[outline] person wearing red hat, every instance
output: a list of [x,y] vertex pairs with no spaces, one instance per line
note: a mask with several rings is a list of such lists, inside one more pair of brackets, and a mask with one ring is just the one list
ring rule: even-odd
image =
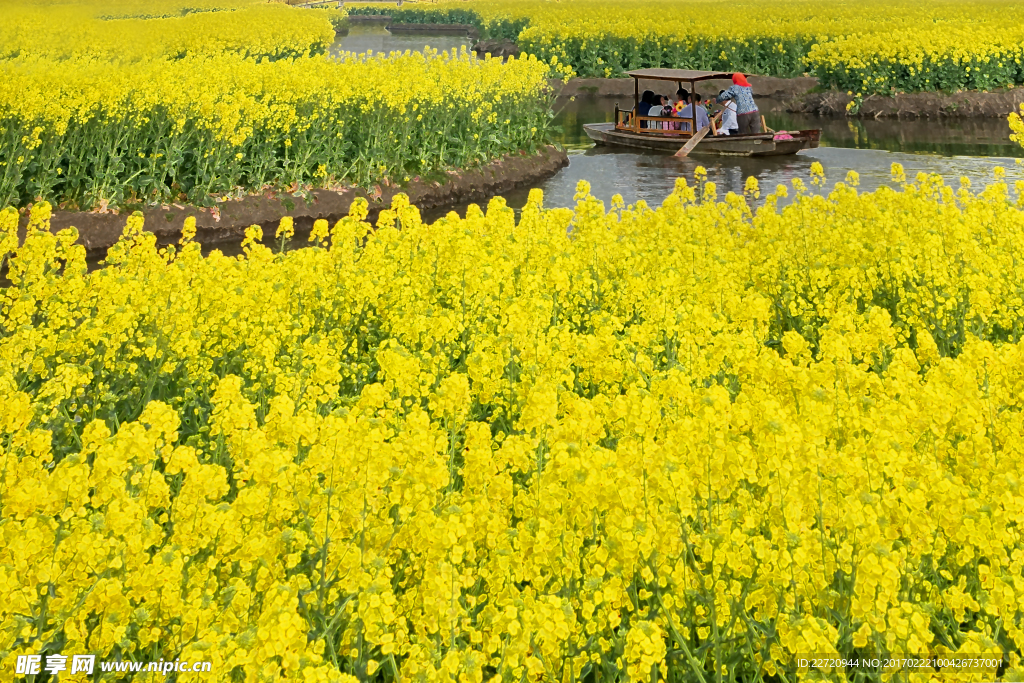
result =
[[717,103],[722,103],[728,100],[732,100],[736,107],[736,112],[739,134],[762,133],[759,111],[753,97],[751,85],[742,73],[734,73],[732,77],[733,85],[719,94],[716,98]]

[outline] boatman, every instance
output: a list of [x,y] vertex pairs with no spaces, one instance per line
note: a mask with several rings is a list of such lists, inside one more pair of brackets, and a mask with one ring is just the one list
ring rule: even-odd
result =
[[735,104],[739,135],[762,133],[759,111],[753,97],[752,88],[743,73],[734,73],[732,77],[733,85],[723,91],[716,97],[716,101],[721,104],[730,98]]

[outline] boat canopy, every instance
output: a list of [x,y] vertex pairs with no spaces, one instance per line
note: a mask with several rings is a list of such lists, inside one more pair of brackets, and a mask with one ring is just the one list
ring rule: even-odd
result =
[[731,80],[732,73],[693,70],[658,68],[629,71],[628,76],[638,79],[695,82],[710,80]]
[[[712,80],[732,80],[733,73],[677,69],[654,68],[629,71],[628,75],[634,79],[634,105],[633,112],[638,112],[640,103],[640,79],[676,82],[681,89],[684,83],[689,83],[692,89],[696,82]],[[630,114],[634,133],[641,134],[641,122],[654,121],[654,130],[667,131],[662,126],[663,120],[659,117],[638,116]],[[689,131],[682,131],[684,136],[692,136],[697,134],[697,108],[693,107],[688,118]],[[616,104],[616,126],[619,125],[619,110]],[[668,130],[668,134],[674,134],[672,130]],[[645,129],[649,125],[644,123]]]

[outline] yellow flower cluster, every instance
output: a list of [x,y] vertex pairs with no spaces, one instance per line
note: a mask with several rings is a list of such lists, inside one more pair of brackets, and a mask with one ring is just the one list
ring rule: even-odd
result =
[[1011,139],[1015,142],[1024,147],[1024,105],[1021,105],[1019,113],[1015,112],[1011,113],[1008,118],[1011,131]]
[[58,10],[82,13],[83,21],[56,22],[38,7],[25,10],[34,20],[4,25],[11,39],[0,43],[8,58],[0,61],[0,206],[46,200],[68,208],[91,209],[97,206],[183,201],[206,205],[220,197],[272,188],[301,188],[397,181],[442,169],[472,165],[509,152],[533,149],[546,138],[551,113],[546,93],[549,66],[534,59],[480,61],[468,53],[444,55],[434,53],[368,58],[347,54],[335,61],[318,54],[335,36],[327,12],[295,9],[280,5],[258,5],[220,11],[193,12],[179,18],[106,20],[84,17],[97,8]]
[[806,61],[823,85],[864,94],[940,90],[950,92],[969,89],[985,91],[1024,83],[1024,27],[1014,24],[1007,26],[1000,23],[1010,9],[996,5],[991,9],[987,6],[962,6],[962,15],[932,19],[934,26],[924,30],[920,26],[890,27],[883,31],[841,36],[813,45]]
[[414,21],[427,11],[437,20],[467,21],[466,15],[473,12],[484,29],[498,35],[513,27],[520,47],[542,58],[556,56],[583,76],[614,77],[634,68],[667,67],[734,71],[790,77],[811,70],[824,85],[862,92],[983,89],[1024,83],[1024,26],[1005,20],[1016,12],[1016,5],[1008,0],[999,0],[978,4],[868,0],[851,4],[788,0],[768,2],[761,0],[694,0],[681,3],[674,0],[575,0],[571,3],[536,0],[447,0],[437,3],[420,3],[387,12],[401,21],[407,15]]
[[22,0],[1,0],[0,11],[6,20],[0,25],[0,61],[19,57],[43,57],[59,60],[85,57],[120,64],[124,68],[143,60],[229,53],[245,57],[276,59],[326,52],[335,35],[326,13],[295,10],[280,4],[237,3],[233,6],[215,5],[199,8],[192,7],[182,15],[181,4],[94,4],[44,5],[27,3]]
[[[275,254],[250,228],[240,257],[202,256],[190,223],[180,246],[159,249],[136,215],[101,269],[88,271],[74,231],[48,232],[49,205],[38,204],[22,246],[13,209],[0,214],[0,255],[11,284],[0,296],[0,658],[8,671],[19,653],[94,652],[107,658],[212,660],[218,680],[436,682],[620,680],[751,681],[782,672],[789,681],[818,679],[796,671],[797,656],[1005,655],[1009,676],[1020,675],[1024,625],[1024,374],[1024,296],[1019,259],[1024,250],[1023,204],[1002,182],[976,193],[921,175],[913,185],[858,195],[851,178],[826,196],[807,196],[797,181],[795,202],[777,209],[780,187],[754,215],[743,197],[680,184],[659,210],[614,200],[608,211],[581,182],[575,209],[545,210],[537,190],[518,219],[501,198],[426,226],[402,195],[371,230],[362,203],[336,225],[316,224],[313,247]],[[933,680],[977,680],[978,671]]]

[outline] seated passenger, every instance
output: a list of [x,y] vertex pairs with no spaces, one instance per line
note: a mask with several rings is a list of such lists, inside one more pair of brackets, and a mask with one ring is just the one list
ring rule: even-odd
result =
[[[650,109],[653,103],[653,99],[655,95],[653,91],[647,90],[643,94],[636,108],[636,116],[641,117],[649,116]],[[640,128],[646,128],[647,121],[640,121]]]
[[[717,99],[721,102],[723,107],[720,127],[718,133],[720,135],[737,135],[739,132],[737,118],[736,104],[732,98],[728,96],[725,90],[721,90]],[[726,97],[729,99],[720,99]]]
[[[669,96],[666,95],[662,97],[663,106],[662,107],[661,116],[667,117],[671,117],[675,115],[674,104]],[[661,127],[666,130],[673,129],[678,129],[677,125],[670,122],[661,123]]]
[[[647,116],[654,117],[670,116],[672,110],[668,103],[668,99],[666,96],[654,94],[651,100],[652,103]],[[663,123],[649,122],[651,128],[657,128],[668,129],[669,124],[667,122]]]
[[[686,106],[689,95],[689,91],[683,88],[679,88],[676,92],[677,101],[673,103],[671,115],[674,118],[679,118],[682,111]],[[672,124],[673,130],[682,130],[681,122],[677,121]]]
[[686,105],[689,98],[689,91],[685,89],[681,88],[676,91],[677,100],[674,106],[675,113],[673,115],[678,117],[678,114]]
[[694,110],[696,110],[696,122],[698,131],[710,125],[710,119],[705,108],[696,103],[700,103],[700,95],[696,93],[688,93],[686,97],[686,105],[675,115],[682,119],[682,130],[690,131],[692,120],[694,116]]

